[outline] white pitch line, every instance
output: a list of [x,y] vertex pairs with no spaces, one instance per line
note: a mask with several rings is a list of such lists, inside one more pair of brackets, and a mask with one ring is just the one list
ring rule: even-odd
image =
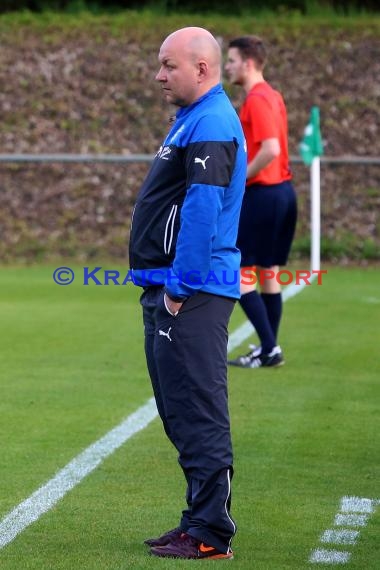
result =
[[346,496],[342,498],[341,503],[340,512],[345,513],[373,513],[375,509],[377,501],[372,499],[356,497]]
[[336,564],[346,564],[349,560],[351,556],[351,553],[342,551],[328,550],[322,549],[318,549],[313,552],[310,558],[311,563]]
[[338,513],[334,520],[334,526],[351,526],[355,527],[366,526],[368,522],[369,515],[365,514],[342,514]]
[[[366,526],[370,514],[372,514],[380,503],[379,499],[372,499],[353,496],[345,496],[341,499],[340,508],[340,512],[335,516],[334,523],[335,526],[353,526],[362,527]],[[338,530],[327,529],[320,538],[320,542],[341,545],[355,545],[360,534],[360,530],[349,530],[345,528]],[[316,549],[311,554],[309,561],[313,563],[334,564],[345,564],[351,559],[351,552],[322,549]]]
[[345,544],[354,545],[360,533],[356,530],[349,530],[345,529],[339,530],[335,530],[327,529],[321,537],[320,542],[324,543],[341,544]]
[[[121,423],[78,455],[51,479],[16,507],[0,521],[0,549],[11,542],[24,530],[48,511],[61,499],[109,456],[135,434],[146,427],[156,418],[158,414],[154,399],[152,397],[147,403],[129,416]],[[250,323],[246,322],[230,335],[228,346],[229,353],[251,335],[254,330]],[[290,285],[284,290],[283,297],[285,301],[304,289],[305,283],[298,285]]]

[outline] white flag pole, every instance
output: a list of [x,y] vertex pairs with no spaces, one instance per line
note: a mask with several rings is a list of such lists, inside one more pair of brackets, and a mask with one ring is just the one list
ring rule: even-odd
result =
[[320,156],[314,157],[310,168],[311,186],[311,270],[320,270],[320,241],[321,237],[320,222],[320,207],[321,203],[320,180]]

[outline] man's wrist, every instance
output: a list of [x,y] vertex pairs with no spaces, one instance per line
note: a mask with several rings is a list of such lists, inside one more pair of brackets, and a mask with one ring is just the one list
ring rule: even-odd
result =
[[186,299],[186,297],[181,297],[173,295],[166,290],[168,289],[165,289],[165,293],[170,300],[176,303],[183,303]]

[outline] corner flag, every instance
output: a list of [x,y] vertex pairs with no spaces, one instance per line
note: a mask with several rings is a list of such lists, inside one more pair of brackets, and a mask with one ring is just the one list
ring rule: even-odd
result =
[[320,270],[320,243],[321,237],[320,204],[321,200],[320,196],[321,192],[320,183],[320,157],[323,153],[323,147],[320,129],[320,121],[319,108],[315,106],[311,110],[309,122],[304,131],[304,137],[299,146],[299,151],[302,159],[305,164],[310,167],[310,177],[311,183],[310,187],[311,195],[311,270]]
[[323,147],[320,129],[320,116],[318,107],[314,106],[311,110],[309,122],[304,131],[304,137],[299,146],[299,152],[304,163],[309,166],[311,165],[314,158],[323,154]]

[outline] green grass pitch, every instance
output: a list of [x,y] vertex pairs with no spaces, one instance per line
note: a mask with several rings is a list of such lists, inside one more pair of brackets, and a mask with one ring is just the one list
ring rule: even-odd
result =
[[[379,270],[375,268],[329,268],[321,286],[313,284],[285,304],[280,342],[287,364],[279,370],[229,370],[230,407],[235,459],[232,512],[239,529],[234,541],[235,558],[231,563],[235,568],[262,570],[309,570],[332,565],[309,563],[310,553],[319,548],[350,552],[349,563],[337,566],[354,570],[379,569],[380,504],[369,517],[354,545],[321,544],[321,535],[333,526],[343,496],[380,499],[379,328],[380,307]],[[0,449],[0,519],[62,469],[68,462],[146,402],[152,396],[143,354],[143,334],[137,289],[132,286],[83,286],[80,266],[73,285],[59,287],[52,280],[53,267],[1,267],[0,292]],[[184,568],[199,562],[150,559],[142,541],[176,525],[184,497],[184,483],[174,453],[164,435],[158,418],[144,430],[131,438],[50,510],[0,551],[0,568],[6,570],[100,570]],[[231,319],[231,332],[245,319],[237,306]],[[247,351],[247,340],[233,354]],[[208,568],[217,562],[201,562]]]

